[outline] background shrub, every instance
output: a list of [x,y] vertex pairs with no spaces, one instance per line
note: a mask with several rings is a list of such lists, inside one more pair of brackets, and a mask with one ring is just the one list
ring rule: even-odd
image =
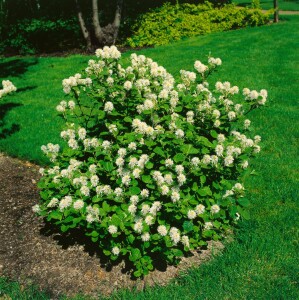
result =
[[224,31],[232,29],[236,29],[249,26],[258,26],[266,24],[269,20],[269,16],[256,9],[242,8],[236,7],[233,3],[220,8],[215,8],[212,4],[208,3],[197,5],[189,4],[173,5],[166,3],[161,7],[153,10],[139,17],[135,24],[132,36],[125,41],[129,46],[134,47],[158,45],[166,44],[173,41],[178,40],[184,37],[188,37],[198,35],[219,31]]
[[60,19],[55,20],[41,19],[34,19],[24,19],[10,27],[10,30],[6,34],[5,40],[0,43],[3,52],[25,54],[46,53],[50,53],[56,51],[65,51],[83,46],[81,39],[81,32],[77,20],[74,18],[66,20]]

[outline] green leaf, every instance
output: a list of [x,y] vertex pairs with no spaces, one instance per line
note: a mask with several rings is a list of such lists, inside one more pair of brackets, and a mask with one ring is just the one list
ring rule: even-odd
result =
[[206,187],[199,189],[198,192],[199,195],[202,196],[212,195],[212,193],[209,187],[207,185]]
[[185,221],[183,224],[183,228],[185,231],[187,233],[193,230],[193,225],[192,221]]
[[199,190],[198,189],[198,186],[196,182],[194,182],[192,186],[192,190],[195,191]]
[[100,110],[98,114],[98,119],[101,120],[105,118],[105,112]]
[[49,215],[50,218],[53,219],[61,220],[62,218],[62,213],[57,211],[52,211]]
[[110,172],[113,170],[113,164],[110,162],[103,162],[102,165],[105,171]]
[[192,139],[193,137],[193,132],[190,130],[189,129],[186,133],[186,137],[189,139]]
[[127,123],[132,123],[132,119],[130,117],[127,116],[122,120]]
[[69,228],[70,227],[66,225],[62,225],[61,227],[61,231],[64,232],[66,232]]
[[197,154],[199,153],[199,149],[198,151],[197,149],[193,147],[194,146],[190,144],[186,144],[181,147],[183,153],[187,155],[192,154]]
[[238,201],[239,204],[244,207],[248,207],[250,204],[249,200],[246,198],[239,198]]
[[181,250],[177,249],[173,249],[172,252],[174,256],[178,257],[182,257],[183,256],[183,252]]
[[93,237],[97,237],[99,235],[98,232],[94,231],[92,231],[91,236]]
[[181,162],[183,162],[185,159],[185,155],[183,153],[179,153],[175,155],[173,159],[176,163]]
[[142,276],[142,274],[141,270],[137,270],[133,273],[136,278],[137,276],[137,278]]
[[79,218],[73,218],[73,224],[78,224],[82,219],[82,217],[77,217]]
[[152,181],[151,176],[147,175],[142,175],[142,181],[145,183],[151,183]]
[[197,205],[198,203],[198,201],[196,199],[192,198],[190,198],[189,201],[190,204],[193,205]]
[[134,262],[138,260],[142,257],[141,254],[140,250],[137,248],[133,248],[131,251],[131,255],[129,256],[129,260]]
[[156,233],[157,234],[153,234],[151,238],[153,238],[151,239],[155,241],[160,240],[161,236],[160,235]]
[[175,112],[181,112],[183,108],[182,106],[178,106],[175,108]]
[[108,250],[103,250],[103,252],[106,256],[110,256],[111,254],[112,253]]
[[212,236],[214,232],[213,230],[204,230],[203,233],[203,237],[212,237]]
[[166,156],[162,148],[160,147],[156,147],[153,151],[157,154],[163,157],[165,157]]
[[103,209],[105,212],[109,212],[110,211],[110,207],[106,201],[104,201],[102,205]]
[[45,182],[43,181],[39,181],[37,185],[39,189],[40,188],[41,189],[46,187],[47,186]]
[[146,142],[145,140],[145,145],[150,148],[156,144],[153,140],[147,140]]
[[213,138],[217,138],[218,137],[218,133],[214,130],[211,130],[210,133]]
[[249,220],[250,219],[250,215],[249,211],[242,209],[239,205],[237,208],[238,212],[241,216],[243,218],[246,220]]
[[221,187],[215,180],[212,184],[214,188],[218,190],[222,188]]
[[153,164],[152,162],[147,162],[145,165],[146,168],[148,169],[152,169],[154,165]]
[[73,222],[73,216],[68,216],[67,218],[63,220],[64,223],[68,223]]
[[202,175],[201,174],[200,179],[201,185],[203,185],[206,181],[206,176]]
[[41,191],[40,194],[41,198],[45,200],[47,200],[49,196],[49,195],[47,191]]
[[129,193],[131,195],[136,195],[140,194],[141,191],[139,187],[135,186],[131,187],[130,186]]
[[214,146],[213,145],[206,137],[200,136],[199,138],[198,136],[198,140],[197,138],[198,142],[199,142],[203,145],[210,148]]
[[95,195],[92,199],[92,202],[95,203],[99,202],[101,199],[97,194],[96,197]]
[[145,186],[149,189],[156,189],[156,186],[152,184],[148,184]]
[[127,238],[130,244],[134,244],[133,243],[135,239],[135,238],[131,233]]

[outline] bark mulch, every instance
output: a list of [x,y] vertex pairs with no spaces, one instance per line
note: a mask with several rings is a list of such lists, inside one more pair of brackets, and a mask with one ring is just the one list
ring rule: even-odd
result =
[[4,276],[17,281],[23,285],[35,285],[51,294],[52,299],[57,299],[61,295],[73,296],[78,293],[96,297],[100,294],[107,295],[121,288],[133,288],[142,289],[155,284],[164,285],[191,267],[196,266],[209,259],[224,246],[218,242],[210,243],[208,249],[193,253],[192,257],[184,258],[178,267],[167,266],[158,263],[155,270],[143,280],[133,280],[124,262],[111,266],[99,252],[94,244],[78,233],[62,234],[50,226],[46,224],[32,212],[32,206],[39,201],[39,193],[36,184],[40,176],[38,172],[39,167],[28,162],[22,161],[0,154],[0,276]]

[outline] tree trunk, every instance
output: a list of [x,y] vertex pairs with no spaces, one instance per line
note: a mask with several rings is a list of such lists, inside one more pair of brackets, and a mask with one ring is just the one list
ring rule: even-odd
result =
[[113,41],[113,43],[114,45],[118,36],[119,29],[121,21],[121,17],[123,2],[123,0],[117,0],[117,5],[116,9],[115,16],[113,24],[114,30]]
[[95,35],[96,38],[99,43],[99,44],[103,44],[104,36],[102,29],[99,22],[98,7],[98,1],[96,0],[92,0],[93,19],[93,23]]
[[81,30],[84,38],[86,42],[87,48],[88,50],[92,50],[92,46],[90,34],[86,26],[85,22],[83,18],[82,11],[80,6],[78,0],[75,0],[78,16],[78,18]]
[[278,23],[279,19],[278,3],[278,0],[274,0],[274,23]]

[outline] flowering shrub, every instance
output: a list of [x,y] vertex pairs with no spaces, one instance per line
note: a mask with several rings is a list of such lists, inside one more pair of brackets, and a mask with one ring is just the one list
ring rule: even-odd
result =
[[41,203],[33,208],[35,212],[61,227],[62,232],[79,227],[113,260],[127,257],[135,266],[134,275],[139,278],[153,269],[153,259],[157,255],[169,263],[175,263],[188,252],[206,244],[209,239],[217,240],[241,217],[247,218],[245,190],[239,179],[248,167],[250,158],[260,151],[260,136],[251,138],[244,134],[249,132],[250,120],[246,118],[247,112],[265,104],[267,96],[266,90],[259,91],[244,89],[241,103],[235,100],[240,89],[227,82],[217,82],[213,93],[208,87],[207,76],[223,62],[218,58],[209,57],[207,65],[197,61],[193,64],[196,72],[181,70],[181,83],[176,83],[173,76],[151,59],[141,55],[131,54],[131,65],[125,68],[118,62],[122,54],[114,46],[96,50],[97,59],[89,61],[84,75],[78,74],[63,80],[63,90],[69,99],[61,101],[57,108],[66,120],[66,127],[60,134],[66,145],[61,151],[59,145],[49,144],[41,147],[53,164],[47,170],[41,169],[42,177],[39,183]]
[[2,83],[3,89],[0,89],[0,99],[6,95],[15,91],[16,91],[16,87],[13,85],[11,81],[7,80],[3,80]]

